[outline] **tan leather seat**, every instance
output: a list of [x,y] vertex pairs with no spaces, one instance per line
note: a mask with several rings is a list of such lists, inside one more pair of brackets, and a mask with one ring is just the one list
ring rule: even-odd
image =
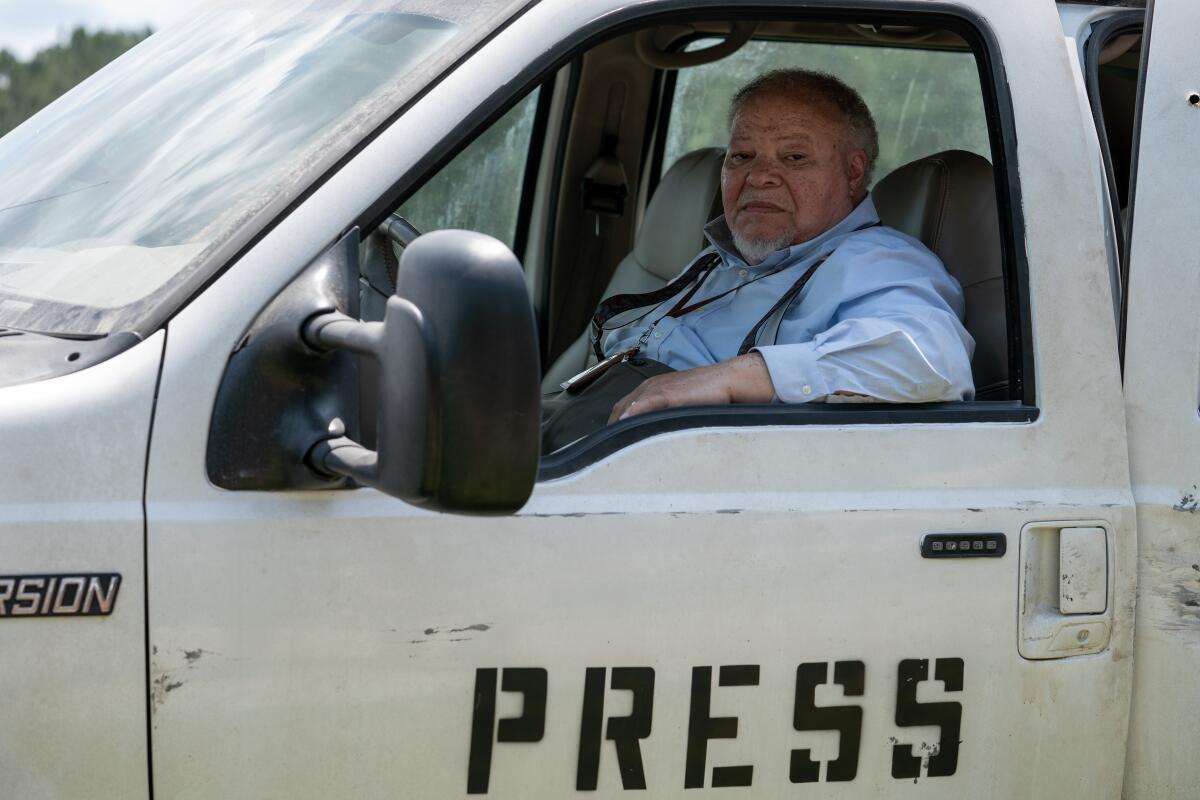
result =
[[986,159],[974,153],[954,150],[932,155],[899,167],[877,183],[871,193],[883,223],[919,239],[940,257],[947,269],[963,286],[966,303],[965,326],[977,344],[972,362],[977,400],[1008,399],[1008,345],[1002,257],[996,197],[992,166]]
[[[724,155],[722,148],[704,148],[687,153],[678,159],[662,177],[649,203],[632,252],[621,261],[603,294],[605,298],[615,294],[648,292],[659,288],[682,271],[706,244],[702,231],[704,224],[720,213],[719,192],[720,170]],[[557,392],[560,384],[593,362],[586,329],[550,367],[543,380],[543,392]]]
[[[963,287],[966,304],[965,326],[977,342],[972,364],[977,400],[1008,398],[1008,347],[1001,245],[992,166],[984,157],[965,151],[945,151],[905,164],[878,181],[871,194],[883,223],[917,238],[937,254]],[[674,277],[705,244],[701,231],[703,224],[720,213],[718,189],[723,149],[709,148],[686,153],[664,176],[650,203],[633,251],[621,262],[603,295],[652,291]],[[555,362],[544,378],[543,391],[557,391],[560,383],[594,362],[585,332]]]

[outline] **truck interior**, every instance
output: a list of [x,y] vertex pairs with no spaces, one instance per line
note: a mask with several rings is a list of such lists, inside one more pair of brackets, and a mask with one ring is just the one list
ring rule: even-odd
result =
[[[380,313],[403,248],[395,229],[463,228],[487,232],[508,244],[522,261],[539,326],[545,393],[593,361],[585,332],[594,306],[612,293],[649,291],[670,281],[706,244],[700,228],[720,213],[719,184],[729,98],[742,84],[769,69],[795,66],[829,71],[860,91],[875,117],[881,146],[871,192],[884,223],[917,237],[939,256],[966,291],[966,326],[976,341],[973,369],[977,393],[974,403],[862,409],[845,421],[1028,421],[1037,416],[1028,337],[1015,150],[1004,130],[1009,114],[1002,66],[980,29],[967,20],[939,14],[917,17],[801,17],[673,18],[631,24],[564,55],[520,95],[497,107],[429,167],[363,247],[363,314]],[[593,458],[656,431],[711,424],[774,424],[830,422],[813,410],[790,419],[776,410],[760,420],[746,413],[679,414],[674,425],[645,425],[592,454]],[[585,448],[592,436],[565,449]]]

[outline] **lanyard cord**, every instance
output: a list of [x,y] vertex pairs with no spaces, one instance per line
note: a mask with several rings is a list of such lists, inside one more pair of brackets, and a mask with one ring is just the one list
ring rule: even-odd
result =
[[762,274],[715,295],[690,305],[686,305],[700,288],[709,275],[715,271],[717,264],[710,267],[699,278],[696,283],[664,317],[678,318],[699,309],[757,281],[774,275],[787,269],[791,265],[786,265],[770,272]]
[[600,303],[592,317],[590,331],[593,351],[600,360],[605,359],[601,349],[601,335],[608,320],[617,315],[633,309],[647,308],[646,315],[656,306],[669,299],[695,280],[703,272],[718,264],[721,258],[715,251],[701,256],[681,275],[660,289],[644,293],[632,293],[613,295]]
[[[639,346],[644,346],[657,322],[666,317],[680,317],[718,300],[754,282],[777,274],[790,268],[790,264],[751,279],[712,297],[687,305],[708,277],[722,263],[719,254],[714,252],[701,257],[680,276],[660,289],[645,293],[615,295],[601,302],[593,316],[590,331],[593,351],[600,360],[604,359],[600,341],[604,324],[616,315],[635,308],[649,307],[647,314],[656,306],[678,293],[685,286],[694,283],[684,296],[663,316],[647,327],[639,341]],[[743,355],[754,346],[754,340],[765,323],[783,307],[791,302],[804,287],[815,272],[837,249],[820,258],[790,287],[761,319],[752,327],[739,348],[738,355]],[[876,221],[856,227],[851,234],[882,225]]]
[[789,304],[804,287],[815,272],[833,253],[830,253],[816,261],[780,298],[771,308],[751,329],[743,340],[737,354],[744,355],[754,347],[759,332],[764,324],[776,314],[785,304]]

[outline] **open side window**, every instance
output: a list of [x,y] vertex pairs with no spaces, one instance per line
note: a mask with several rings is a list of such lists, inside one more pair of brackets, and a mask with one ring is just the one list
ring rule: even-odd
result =
[[[770,68],[810,64],[832,71],[862,93],[878,119],[882,155],[875,174],[874,192],[884,223],[925,240],[937,230],[947,241],[929,244],[945,261],[986,262],[990,267],[967,276],[950,268],[968,292],[967,326],[980,344],[976,361],[990,364],[975,402],[910,405],[768,405],[674,409],[622,421],[543,458],[541,478],[564,475],[651,434],[700,427],[874,423],[1029,422],[1037,418],[1015,143],[1011,108],[999,52],[986,27],[971,18],[948,13],[772,12],[740,8],[724,17],[714,8],[641,22],[632,8],[588,41],[543,54],[525,87],[509,87],[453,142],[447,142],[427,170],[375,205],[412,217],[428,216],[424,227],[452,225],[488,230],[481,220],[446,216],[456,193],[478,192],[470,201],[490,213],[508,208],[514,246],[543,261],[530,291],[546,304],[540,319],[548,380],[585,326],[593,307],[619,279],[641,235],[661,235],[652,209],[671,165],[724,138],[729,94],[752,75]],[[663,49],[705,48],[732,35],[731,16],[754,25],[751,39],[730,55],[705,66],[669,70],[637,59],[638,39],[652,37]],[[948,177],[970,188],[972,202],[954,204],[950,211],[973,210],[970,226],[941,225],[940,211],[924,213]],[[533,92],[570,63],[570,84],[547,134],[550,91]],[[508,179],[480,177],[471,164],[523,163],[521,191]],[[553,175],[530,180],[535,165],[552,165]],[[696,202],[709,208],[714,198],[707,195]],[[369,231],[383,220],[373,219],[363,225]],[[696,230],[695,252],[704,244]]]

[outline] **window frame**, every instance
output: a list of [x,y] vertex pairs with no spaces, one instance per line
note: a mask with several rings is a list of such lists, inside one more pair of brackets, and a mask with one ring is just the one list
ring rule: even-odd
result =
[[710,406],[665,410],[620,421],[542,459],[537,480],[549,480],[571,474],[637,441],[658,434],[688,429],[796,425],[991,423],[1030,424],[1038,419],[1028,270],[1013,106],[999,43],[986,21],[971,9],[938,2],[886,2],[847,0],[798,9],[786,0],[765,0],[698,7],[689,0],[668,0],[649,9],[639,6],[623,7],[565,35],[556,46],[536,55],[523,69],[519,78],[505,85],[461,121],[422,162],[408,171],[358,219],[363,230],[373,230],[387,215],[480,133],[528,93],[534,85],[543,84],[565,65],[599,43],[644,27],[670,22],[712,20],[736,14],[738,19],[799,19],[836,22],[864,21],[879,24],[912,24],[914,19],[960,34],[975,55],[992,151],[1004,272],[1011,400],[928,404],[864,406],[783,404]]
[[[1119,366],[1123,380],[1125,372],[1125,356],[1128,310],[1129,258],[1136,207],[1136,190],[1145,87],[1152,32],[1153,1],[1145,7],[1119,11],[1095,24],[1088,39],[1085,60],[1087,90],[1102,155],[1110,206],[1113,210],[1114,230],[1118,245],[1118,326],[1117,335]],[[1139,17],[1142,37],[1133,123],[1127,193],[1128,217],[1120,220],[1119,207],[1115,205],[1119,196],[1115,181],[1099,97],[1098,86],[1094,90],[1091,66],[1106,41],[1131,25]]]
[[397,211],[435,179],[484,133],[510,111],[523,102],[533,93],[537,93],[524,161],[519,173],[521,177],[521,188],[514,225],[512,250],[522,261],[526,249],[538,175],[546,144],[546,133],[549,123],[550,108],[553,98],[554,80],[552,75],[549,80],[534,85],[508,105],[493,121],[474,131],[472,135],[460,141],[451,154],[441,160],[435,170],[426,175],[405,194],[404,198],[392,211]]
[[[1085,58],[1084,65],[1086,89],[1103,161],[1110,208],[1114,217],[1114,230],[1118,253],[1118,261],[1122,275],[1126,269],[1128,245],[1128,234],[1120,218],[1120,192],[1117,183],[1100,94],[1099,76],[1099,55],[1105,44],[1120,35],[1136,32],[1143,35],[1143,49],[1147,43],[1144,28],[1146,17],[1144,10],[1129,9],[1116,12],[1093,25],[1085,46]],[[1127,204],[1132,208],[1132,186],[1128,186]],[[1133,155],[1131,150],[1131,178]]]

